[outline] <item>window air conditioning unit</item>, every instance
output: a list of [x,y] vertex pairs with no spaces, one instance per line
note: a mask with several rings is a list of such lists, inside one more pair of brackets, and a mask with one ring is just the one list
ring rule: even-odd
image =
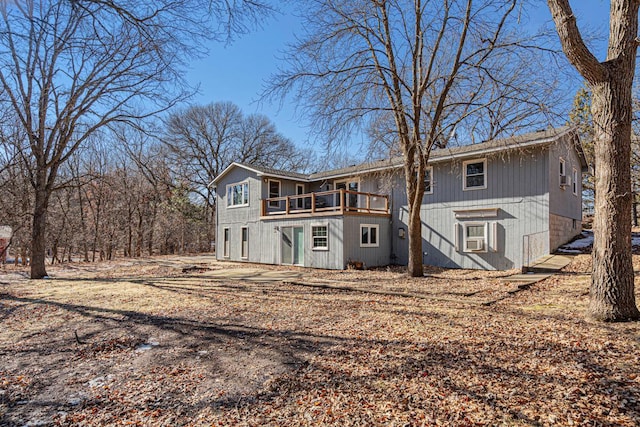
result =
[[561,175],[560,178],[560,185],[563,186],[568,186],[572,183],[571,182],[570,176],[566,175]]
[[467,249],[470,251],[482,251],[484,248],[484,240],[482,239],[471,239],[467,240]]

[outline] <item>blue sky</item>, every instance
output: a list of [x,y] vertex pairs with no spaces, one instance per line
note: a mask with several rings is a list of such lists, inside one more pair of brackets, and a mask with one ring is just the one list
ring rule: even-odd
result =
[[[278,130],[301,147],[305,147],[313,143],[313,136],[309,132],[305,119],[295,115],[295,105],[292,101],[282,106],[275,104],[261,104],[257,101],[266,79],[277,70],[279,63],[278,58],[288,43],[293,42],[300,29],[299,20],[290,13],[285,13],[268,19],[261,28],[240,37],[229,45],[212,42],[208,47],[210,51],[207,57],[193,63],[186,77],[190,84],[200,86],[200,92],[192,102],[199,104],[222,101],[230,101],[236,104],[246,113],[260,113],[266,115],[275,123]],[[587,30],[606,35],[608,28],[608,15],[609,1],[601,0],[575,0],[571,2],[581,30]],[[530,12],[532,24],[551,25],[551,16],[545,1],[537,0],[539,6]],[[600,60],[605,55],[602,40],[593,43],[602,48],[597,54]],[[316,147],[317,153],[322,154],[322,147]],[[576,74],[576,85],[580,84],[580,79]],[[355,143],[359,146],[360,138]]]

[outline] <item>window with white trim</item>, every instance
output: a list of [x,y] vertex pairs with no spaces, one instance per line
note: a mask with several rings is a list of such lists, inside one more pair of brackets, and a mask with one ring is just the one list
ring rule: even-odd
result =
[[573,172],[572,189],[573,194],[577,196],[578,194],[578,173],[577,169],[573,168]]
[[463,248],[464,252],[487,252],[487,222],[469,222],[463,224],[464,230],[464,244]]
[[228,228],[224,228],[223,233],[224,238],[223,239],[223,257],[225,258],[229,258],[230,254],[230,229]]
[[237,183],[231,184],[227,186],[227,207],[231,207],[246,206],[249,204],[249,186],[248,182]]
[[[279,180],[275,180],[269,179],[268,182],[268,188],[269,192],[268,197],[269,199],[274,198],[279,198],[281,195],[281,183]],[[280,206],[280,200],[269,200],[269,207],[276,207],[276,208]]]
[[568,184],[568,181],[566,173],[566,166],[565,161],[563,158],[559,158],[559,183],[560,187],[564,189]]
[[360,224],[360,247],[379,247],[379,225],[375,224]]
[[328,225],[314,225],[311,227],[312,235],[312,250],[328,250]]
[[432,187],[433,181],[432,182],[433,176],[433,167],[428,167],[425,169],[424,184],[424,190],[425,194],[432,194],[433,192],[433,185]]
[[241,230],[241,258],[246,259],[248,258],[248,240],[249,238],[248,227],[242,227]]
[[471,160],[463,162],[463,190],[486,189],[486,167],[487,163],[485,158],[481,160]]

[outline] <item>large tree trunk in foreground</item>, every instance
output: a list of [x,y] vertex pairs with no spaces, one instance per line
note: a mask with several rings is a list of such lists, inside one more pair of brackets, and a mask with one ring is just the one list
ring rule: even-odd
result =
[[593,85],[593,101],[592,106],[595,128],[596,186],[594,227],[593,267],[590,292],[591,296],[588,315],[596,320],[613,321],[637,319],[640,315],[636,306],[634,292],[634,276],[631,249],[631,221],[632,199],[630,171],[631,105],[631,75],[624,79],[617,79]]
[[[46,241],[46,227],[48,204],[48,195],[44,188],[45,184],[39,182],[39,187],[35,189],[35,198],[32,231],[31,260],[30,275],[31,279],[40,279],[48,275],[45,267]],[[42,179],[38,178],[39,181]]]
[[636,306],[634,292],[634,277],[631,253],[631,208],[632,196],[630,176],[630,151],[632,100],[631,95],[636,63],[639,1],[635,0],[611,0],[609,44],[606,61],[600,63],[585,44],[577,26],[576,18],[567,0],[547,0],[566,56],[587,81],[594,95],[591,108],[594,126],[596,183],[594,229],[593,268],[590,291],[590,302],[587,315],[593,319],[605,321],[623,321],[640,319],[640,312]]

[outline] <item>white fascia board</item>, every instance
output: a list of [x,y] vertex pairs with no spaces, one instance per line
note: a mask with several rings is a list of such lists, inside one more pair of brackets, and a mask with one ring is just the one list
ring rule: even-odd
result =
[[303,182],[307,183],[311,181],[307,178],[300,178],[289,176],[280,175],[266,172],[258,172],[256,171],[257,176],[262,177],[274,178],[276,179]]
[[503,146],[486,149],[475,150],[457,154],[451,154],[434,159],[430,158],[428,163],[438,163],[460,158],[464,158],[481,157],[488,154],[492,154],[498,152],[529,148],[529,147],[546,145],[557,141],[559,137],[565,134],[558,134],[553,137],[531,141],[524,143],[513,144],[508,146]]
[[374,168],[357,171],[347,172],[331,175],[325,175],[321,177],[312,179],[312,181],[320,181],[334,179],[342,178],[346,178],[358,175],[360,175],[393,169],[403,168],[403,165],[401,164],[395,165],[382,166]]
[[233,162],[226,168],[216,177],[209,183],[208,187],[216,186],[214,185],[231,170],[235,167],[237,167],[245,169],[257,174],[257,175],[261,176],[261,172],[257,170],[237,162]]

